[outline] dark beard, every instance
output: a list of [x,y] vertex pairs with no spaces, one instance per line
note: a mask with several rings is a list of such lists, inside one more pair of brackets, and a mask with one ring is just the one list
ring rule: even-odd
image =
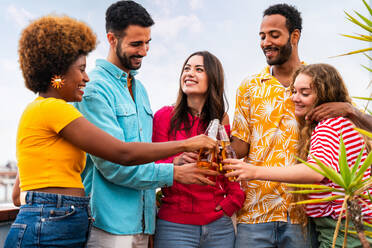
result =
[[133,55],[129,57],[125,54],[127,53],[122,52],[120,44],[122,43],[119,41],[116,48],[116,54],[120,62],[123,67],[129,70],[136,70],[140,68],[141,66],[141,64],[137,66],[133,66],[130,61],[131,58],[141,58],[144,56],[134,55]]
[[287,44],[279,48],[279,54],[277,58],[271,61],[267,60],[267,63],[270,65],[281,65],[286,62],[287,62],[292,53],[292,47],[290,42],[290,38],[288,38]]

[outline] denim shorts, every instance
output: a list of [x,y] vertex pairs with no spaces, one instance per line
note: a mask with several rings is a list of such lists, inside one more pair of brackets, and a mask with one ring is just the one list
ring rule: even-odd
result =
[[47,193],[29,191],[26,196],[26,204],[21,206],[15,221],[12,225],[6,239],[4,248],[24,247],[85,247],[87,243],[92,222],[89,203],[89,197],[78,197]]
[[196,225],[182,224],[170,222],[160,219],[157,220],[155,235],[154,246],[156,248],[171,248],[175,247],[190,248],[233,248],[235,240],[235,233],[232,221],[230,217],[225,215],[218,219],[206,225]]

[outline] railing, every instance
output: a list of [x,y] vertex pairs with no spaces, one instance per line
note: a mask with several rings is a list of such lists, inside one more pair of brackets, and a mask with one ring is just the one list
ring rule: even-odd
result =
[[0,247],[3,247],[4,242],[7,234],[11,225],[15,219],[18,213],[19,209],[13,206],[11,197],[13,185],[14,185],[15,179],[17,172],[15,171],[0,171]]

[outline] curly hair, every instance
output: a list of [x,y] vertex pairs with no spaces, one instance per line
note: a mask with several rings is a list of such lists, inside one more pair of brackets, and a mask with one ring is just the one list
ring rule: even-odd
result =
[[[318,64],[314,64],[302,66],[294,73],[292,82],[290,86],[292,93],[294,89],[294,82],[296,77],[300,74],[304,74],[312,78],[311,87],[316,93],[316,98],[313,107],[314,108],[324,103],[329,102],[346,102],[351,103],[351,99],[345,84],[339,72],[332,66],[328,64]],[[315,128],[318,123],[316,121],[310,122],[303,118],[298,120],[299,122],[300,133],[299,138],[299,146],[298,155],[302,160],[307,160],[307,156],[309,151],[310,144],[310,140],[312,132]]]
[[221,63],[216,56],[207,51],[198,51],[190,55],[185,61],[182,68],[180,76],[180,85],[178,95],[173,112],[173,115],[171,119],[171,125],[169,135],[175,135],[177,130],[181,130],[181,125],[184,131],[189,132],[194,123],[190,124],[188,115],[191,111],[187,104],[187,95],[182,90],[181,83],[182,74],[187,63],[192,56],[199,56],[203,57],[204,66],[208,82],[208,88],[206,94],[206,100],[201,113],[200,118],[202,126],[198,128],[199,133],[203,132],[210,121],[214,119],[219,119],[221,123],[228,106],[224,90],[224,71]]
[[109,7],[106,12],[106,32],[112,32],[118,34],[125,35],[125,33],[121,33],[130,25],[138,25],[142,27],[148,27],[153,26],[154,22],[150,15],[146,10],[146,9],[139,4],[133,1],[118,1]]
[[55,75],[62,75],[66,73],[71,64],[81,55],[86,55],[96,47],[96,36],[88,25],[67,16],[53,16],[51,15],[42,17],[34,21],[22,31],[18,49],[20,66],[25,80],[25,84],[27,88],[36,93],[41,92],[46,92],[50,85],[51,78]]
[[290,34],[296,29],[298,29],[301,33],[302,29],[302,21],[301,14],[297,9],[295,6],[286,4],[277,4],[271,6],[264,11],[263,16],[278,14],[284,16],[286,19],[286,26]]

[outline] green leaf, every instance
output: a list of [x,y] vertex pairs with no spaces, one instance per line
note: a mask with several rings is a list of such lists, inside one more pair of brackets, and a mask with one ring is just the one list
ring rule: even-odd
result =
[[372,72],[372,69],[369,68],[363,65],[361,65],[362,67],[366,69],[370,72]]
[[347,158],[345,145],[341,133],[340,138],[339,159],[339,163],[340,173],[342,177],[345,184],[345,187],[348,188],[350,184],[352,176],[351,175],[350,169],[347,162]]
[[292,191],[288,191],[289,193],[302,194],[320,193],[330,192],[334,192],[337,190],[331,189],[321,189],[317,190],[313,189],[315,190],[302,190]]
[[365,52],[370,51],[372,50],[372,47],[368,48],[366,48],[358,50],[357,50],[343,54],[335,56],[329,57],[331,58],[343,56],[351,55]]
[[372,228],[372,224],[369,223],[364,221],[363,224],[367,226]]
[[372,111],[367,109],[366,111],[371,115],[372,115]]
[[346,190],[347,188],[343,179],[339,173],[321,162],[320,160],[311,154],[310,154],[315,161],[316,161],[318,166],[323,170],[326,175],[326,177],[332,181],[336,184],[340,186]]
[[362,37],[371,41],[372,41],[372,36],[370,35],[357,34],[361,36],[359,37]]
[[368,26],[372,27],[372,22],[367,18],[362,15],[356,11],[354,11]]
[[[327,185],[315,184],[288,184],[290,183],[286,184],[288,188],[289,187],[294,187],[303,188],[320,189],[334,189],[333,187],[325,186]],[[340,189],[339,191],[341,192]]]
[[372,98],[366,97],[357,97],[355,96],[351,98],[353,98],[363,100],[371,101],[372,99]]
[[[370,152],[357,173],[356,178],[355,176],[356,180],[359,180],[359,178],[363,178],[364,173],[370,166],[372,162],[372,151]],[[370,134],[372,135],[371,132]]]
[[370,197],[364,194],[360,194],[357,196],[366,200],[370,200]]
[[[371,58],[367,53],[363,53],[363,55],[364,55],[370,60],[372,60],[372,56]],[[371,83],[371,82],[370,81],[370,83]]]
[[298,160],[302,163],[306,165],[310,168],[317,172],[325,177],[327,177],[327,174],[323,171],[315,167],[309,163],[296,156],[295,156],[297,160]]
[[336,196],[332,196],[320,199],[316,199],[300,201],[295,203],[296,204],[300,205],[303,204],[311,204],[325,202],[329,202],[337,199],[344,198],[344,196],[342,195],[338,195]]
[[365,145],[366,144],[364,144],[361,150],[353,167],[352,166],[351,174],[353,179],[357,178],[356,177],[356,174],[357,170],[359,167],[360,162],[364,151]]
[[366,4],[368,3],[364,0],[363,1],[364,4],[368,10],[370,15],[372,15],[372,10],[370,6],[368,5],[370,4]]
[[360,129],[355,127],[354,129],[361,133],[362,134],[370,138],[372,138],[372,133],[367,131],[363,129]]
[[348,18],[347,19],[356,24],[362,28],[369,32],[372,32],[372,27],[370,27],[366,25],[365,25],[360,22],[355,18],[346,12],[344,11]]
[[369,37],[365,37],[355,36],[342,34],[340,35],[346,37],[350,38],[364,41],[369,42],[371,42],[372,41],[372,37],[368,38]]

